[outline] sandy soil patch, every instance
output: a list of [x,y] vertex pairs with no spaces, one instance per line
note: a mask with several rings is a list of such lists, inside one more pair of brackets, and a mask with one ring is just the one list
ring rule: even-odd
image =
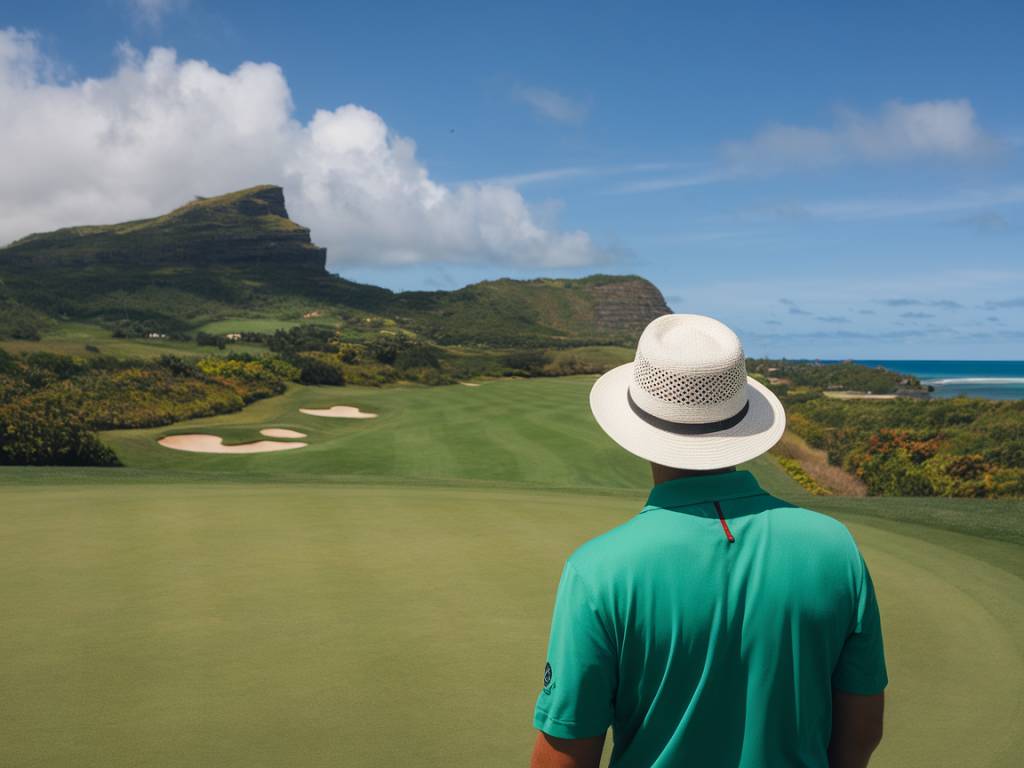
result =
[[302,438],[307,437],[308,434],[293,430],[282,428],[268,428],[260,430],[260,434],[268,437],[279,438]]
[[222,437],[214,435],[200,434],[187,434],[164,437],[157,442],[162,446],[177,450],[202,453],[229,454],[248,454],[281,451],[307,447],[307,442],[283,442],[268,440],[264,440],[234,445],[224,445]]
[[357,407],[341,405],[337,405],[326,409],[298,409],[304,414],[323,417],[336,418],[347,418],[362,419],[377,418],[377,413],[363,412]]
[[771,449],[774,454],[797,461],[801,467],[815,482],[838,495],[863,497],[867,495],[867,487],[860,479],[838,467],[829,463],[827,453],[823,450],[811,447],[799,435],[787,430],[780,441]]
[[462,385],[468,387],[479,387],[480,383],[468,382],[462,381],[464,382],[458,382]]

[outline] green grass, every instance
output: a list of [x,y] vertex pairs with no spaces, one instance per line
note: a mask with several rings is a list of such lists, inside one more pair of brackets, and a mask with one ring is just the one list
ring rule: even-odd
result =
[[[0,765],[436,766],[524,765],[532,742],[531,716],[543,663],[555,585],[564,559],[577,545],[637,513],[649,483],[644,465],[619,451],[591,422],[584,398],[592,377],[489,382],[480,387],[340,389],[298,387],[239,413],[167,428],[105,435],[129,466],[123,469],[10,468],[0,472],[0,692]],[[885,624],[890,675],[886,738],[872,767],[1017,766],[1024,743],[1024,560],[1021,501],[810,498],[767,456],[751,466],[771,491],[836,515],[849,524],[871,565]],[[155,438],[170,432],[209,431],[233,440],[254,438],[267,425],[308,432],[309,449],[258,456],[207,456],[160,449]],[[381,413],[376,420],[322,419],[298,414],[298,407],[350,404]]]
[[[95,346],[100,353],[122,359],[135,358],[150,359],[166,354],[173,354],[185,357],[194,357],[233,352],[256,354],[264,354],[268,351],[264,345],[233,343],[222,350],[209,346],[200,346],[192,341],[179,341],[167,339],[155,340],[140,338],[114,338],[110,330],[97,325],[77,322],[54,323],[39,340],[0,340],[0,347],[12,353],[40,351],[75,356],[88,356],[98,354],[85,349],[87,345]],[[276,327],[284,327],[289,324],[285,321],[260,321],[271,323]]]
[[[303,324],[298,321],[293,321],[270,318],[248,318],[231,318],[209,322],[195,330],[217,335],[235,332],[253,332],[272,333],[277,330],[285,330]],[[323,325],[323,318],[318,319]]]
[[[184,422],[169,427],[104,433],[103,437],[128,467],[148,470],[213,473],[220,477],[265,478],[335,476],[413,481],[469,480],[539,487],[602,489],[644,489],[650,480],[646,463],[621,451],[595,426],[586,399],[594,376],[558,378],[486,381],[478,387],[291,387],[285,395],[255,403],[242,412]],[[957,532],[1001,538],[1024,544],[1024,499],[813,497],[795,482],[767,455],[752,464],[770,491],[824,511],[932,525]],[[308,434],[310,447],[286,453],[232,456],[190,454],[165,449],[155,442],[164,435],[197,432],[221,435],[229,443],[262,439],[258,430],[271,426],[295,429]],[[354,405],[380,415],[374,420],[331,419],[301,414],[299,408],[320,408],[338,404]]]
[[[240,413],[179,423],[172,427],[105,433],[103,437],[128,467],[250,476],[331,475],[398,477],[408,479],[462,479],[519,483],[533,487],[642,488],[647,481],[647,469],[641,460],[626,456],[598,431],[587,411],[586,394],[593,377],[576,377],[569,379],[490,381],[478,386],[368,388],[292,387],[285,395],[253,404]],[[192,454],[165,449],[155,442],[166,434],[200,432],[222,435],[233,442],[259,439],[259,429],[272,426],[290,428],[309,434],[307,448],[287,453],[228,456]],[[352,405],[380,416],[371,420],[331,419],[300,414],[301,407],[321,408],[339,404]]]
[[[524,765],[532,735],[529,717],[543,660],[553,591],[563,559],[576,545],[636,513],[644,494],[598,496],[467,487],[445,488],[310,484],[98,484],[7,488],[0,523],[0,599],[5,607],[5,630],[0,636],[5,716],[0,722],[0,763],[13,766],[54,765],[380,765]],[[891,684],[886,741],[874,766],[1012,766],[1019,755],[1024,582],[990,562],[1020,555],[1015,545],[924,528],[895,532],[863,523],[852,526],[873,568],[886,624]]]

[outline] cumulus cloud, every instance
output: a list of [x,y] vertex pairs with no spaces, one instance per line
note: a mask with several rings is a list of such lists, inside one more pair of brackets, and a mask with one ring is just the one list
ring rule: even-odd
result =
[[327,247],[331,263],[495,262],[515,265],[576,266],[603,260],[607,256],[583,231],[561,232],[540,220],[512,186],[483,183],[448,186],[434,181],[417,157],[414,141],[394,133],[377,113],[352,104],[317,111],[307,124],[295,120],[290,90],[281,69],[273,63],[244,63],[232,72],[222,72],[202,61],[178,59],[174,50],[154,47],[146,56],[125,46],[117,69],[109,77],[66,82],[54,78],[30,35],[0,29],[0,102],[11,106],[0,126],[0,203],[6,213],[0,221],[0,243],[37,231],[76,224],[110,222],[158,214],[199,194],[212,195],[260,183],[281,183],[293,218],[312,229],[313,240]]
[[813,127],[779,124],[767,127],[749,139],[726,142],[721,148],[726,165],[736,171],[751,172],[770,172],[798,168],[817,168],[858,160],[879,161],[927,156],[962,158],[976,157],[991,153],[998,143],[981,129],[969,99],[912,102],[892,101],[885,103],[878,115],[866,115],[848,108],[836,109],[834,125],[827,129]]
[[573,100],[551,89],[536,87],[520,87],[515,90],[514,95],[517,100],[527,104],[537,115],[559,122],[569,123],[580,122],[586,119],[589,110],[583,103]]

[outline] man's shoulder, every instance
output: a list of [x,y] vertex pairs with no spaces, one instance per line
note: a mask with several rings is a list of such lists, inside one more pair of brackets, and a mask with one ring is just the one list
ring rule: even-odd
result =
[[822,543],[830,543],[840,548],[851,548],[856,552],[856,545],[853,535],[844,523],[830,515],[765,494],[766,501],[765,505],[769,520],[776,526],[784,526],[792,530],[792,534],[805,538],[813,538]]
[[608,562],[610,557],[616,559],[624,553],[635,547],[643,541],[642,522],[644,516],[638,515],[603,533],[585,542],[575,549],[568,559],[571,564],[578,569],[586,569]]
[[[660,550],[673,521],[679,520],[678,513],[663,509],[655,509],[638,514],[619,525],[583,543],[569,557],[570,564],[583,575],[628,564],[644,558],[653,550]],[[853,535],[843,523],[830,515],[764,493],[744,500],[748,507],[746,514],[756,514],[762,522],[785,534],[788,542],[799,548],[811,543],[820,551],[830,551],[833,555],[847,559],[858,557],[858,549]]]
[[815,526],[839,536],[849,536],[850,532],[842,522],[832,516],[805,506],[776,497],[767,493],[763,495],[765,509],[776,510],[780,513],[791,515],[795,519]]

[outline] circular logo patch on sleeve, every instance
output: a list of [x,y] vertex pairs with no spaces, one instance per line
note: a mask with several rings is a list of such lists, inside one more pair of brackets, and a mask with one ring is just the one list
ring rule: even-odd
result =
[[549,662],[545,664],[543,681],[546,688],[550,683],[552,678],[552,668]]

